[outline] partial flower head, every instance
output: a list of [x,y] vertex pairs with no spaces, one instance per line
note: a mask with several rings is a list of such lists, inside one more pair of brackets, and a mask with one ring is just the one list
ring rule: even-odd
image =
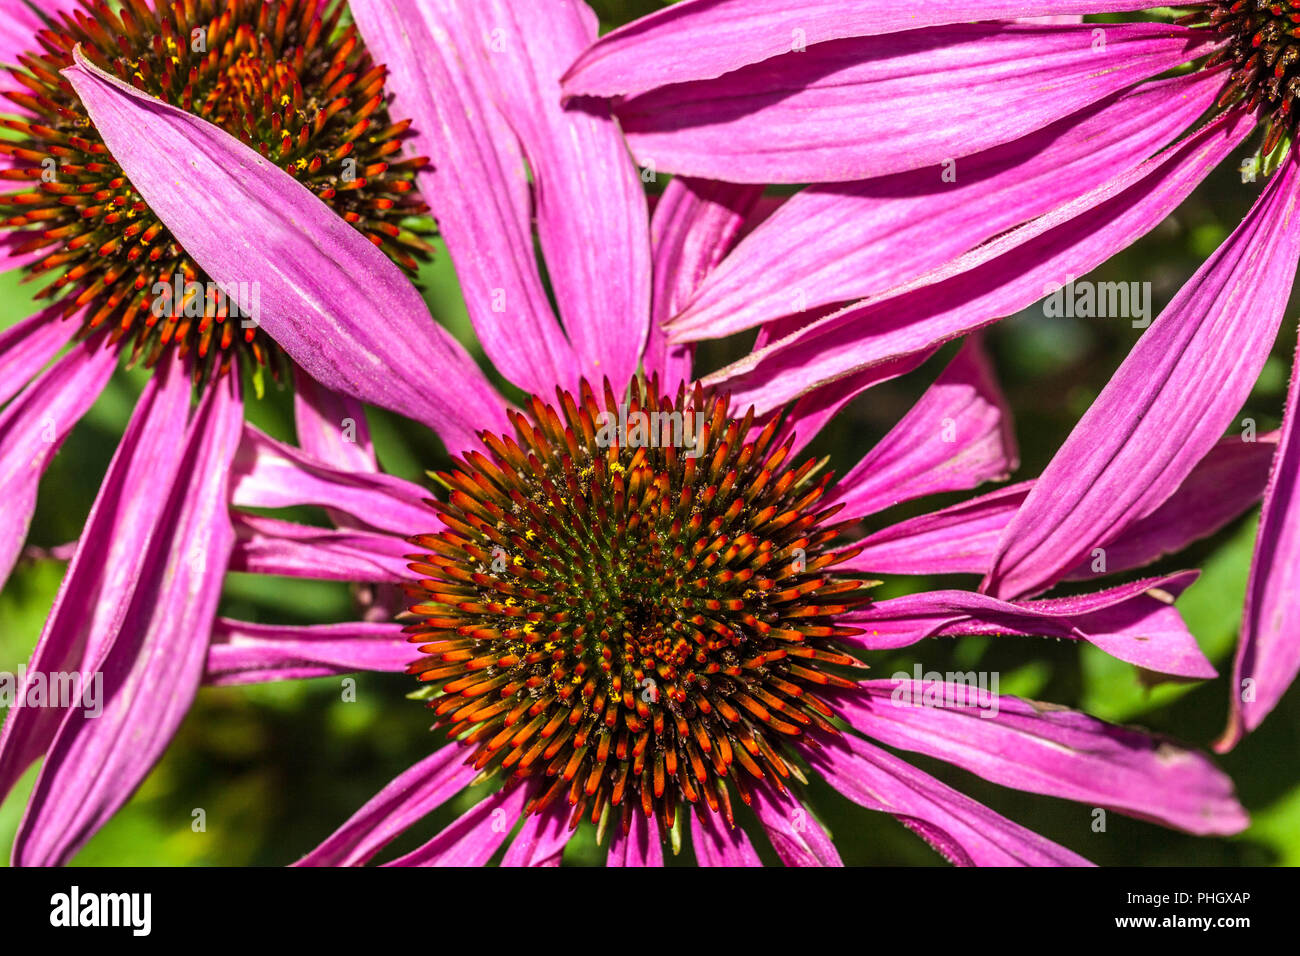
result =
[[65,580],[27,668],[23,690],[49,675],[74,675],[82,688],[102,677],[107,704],[91,719],[78,707],[15,706],[0,732],[0,795],[38,759],[45,757],[16,855],[20,861],[63,861],[129,796],[164,748],[196,692],[234,534],[227,512],[230,470],[238,447],[246,379],[261,391],[265,375],[294,371],[298,405],[360,411],[356,399],[331,391],[341,387],[376,404],[446,423],[454,403],[431,400],[424,366],[461,376],[460,409],[488,386],[465,351],[434,322],[408,278],[427,245],[400,224],[405,216],[425,210],[412,180],[425,158],[395,156],[409,123],[388,114],[383,68],[372,60],[338,0],[57,2],[39,5],[6,1],[0,8],[0,85],[6,104],[0,162],[5,252],[49,304],[0,335],[0,582],[7,578],[23,548],[44,468],[120,366],[139,363],[152,370],[72,553]]
[[[768,385],[777,367],[797,367],[814,382],[867,372],[1019,311],[1088,272],[1163,221],[1218,165],[1231,160],[1246,185],[1271,177],[1250,214],[1148,328],[1006,529],[984,588],[1003,597],[1040,591],[1052,577],[1160,506],[1233,424],[1276,340],[1300,258],[1295,217],[1300,179],[1293,150],[1300,87],[1294,3],[1225,0],[1168,7],[1139,0],[972,0],[896,4],[873,0],[811,5],[787,0],[688,0],[613,32],[587,51],[565,78],[566,94],[611,96],[639,160],[661,170],[740,182],[812,183],[750,237],[667,323],[674,341],[694,341],[765,322],[785,321],[785,340],[710,379],[766,403],[782,396]],[[1300,670],[1300,636],[1293,611],[1300,522],[1295,503],[1297,386],[1293,377],[1276,464],[1265,501],[1221,748],[1228,749],[1266,717]],[[838,255],[800,290],[802,303],[827,310],[810,321],[788,321],[789,302],[763,273],[811,235],[823,236]],[[1123,23],[1084,23],[1081,15],[1137,11]],[[881,265],[870,265],[885,245],[896,254]]]

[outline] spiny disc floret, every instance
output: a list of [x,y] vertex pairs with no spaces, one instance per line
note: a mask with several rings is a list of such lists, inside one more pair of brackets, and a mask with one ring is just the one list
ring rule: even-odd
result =
[[[250,322],[231,321],[234,310],[148,207],[117,165],[61,70],[71,65],[77,44],[91,62],[149,94],[211,121],[281,166],[412,274],[428,244],[400,226],[402,218],[427,211],[414,190],[413,175],[427,160],[394,158],[410,122],[391,122],[384,97],[385,69],[372,63],[353,25],[340,26],[343,0],[132,0],[110,7],[101,0],[82,0],[82,8],[48,21],[9,75],[7,97],[23,115],[0,118],[0,125],[15,135],[0,143],[0,152],[11,161],[0,177],[30,185],[0,196],[0,223],[27,236],[12,246],[19,253],[39,253],[28,278],[55,277],[38,295],[62,303],[61,317],[83,313],[84,335],[103,329],[129,349],[130,359],[152,365],[169,346],[197,357],[198,373],[226,367],[235,352],[245,352],[257,364],[277,357],[272,342]],[[153,309],[161,283],[189,291],[184,309]]]
[[511,413],[514,436],[483,435],[484,450],[467,452],[441,479],[448,499],[435,504],[447,530],[410,539],[428,553],[413,556],[412,612],[420,619],[407,630],[424,655],[409,671],[430,684],[430,704],[441,723],[471,746],[476,767],[536,781],[527,809],[537,811],[563,798],[573,806],[571,825],[617,813],[626,829],[636,808],[671,829],[680,800],[732,817],[731,791],[747,802],[754,782],[764,778],[778,787],[799,774],[796,747],[814,745],[812,731],[835,733],[832,710],[818,695],[823,688],[850,686],[855,662],[833,640],[858,631],[835,626],[835,616],[866,600],[863,582],[833,577],[828,571],[853,553],[828,548],[838,531],[827,522],[839,509],[820,504],[831,476],[816,477],[815,462],[787,469],[791,446],[777,441],[777,421],[757,430],[752,410],[741,419],[729,418],[727,399],[681,390],[674,401],[638,379],[620,404],[606,382],[602,405],[584,382],[579,399],[560,391],[553,407],[534,397],[523,413]]
[[1209,69],[1227,63],[1230,71],[1220,102],[1221,107],[1238,101],[1268,124],[1261,153],[1266,156],[1295,128],[1300,97],[1300,4],[1293,0],[1217,0],[1203,4],[1204,10],[1184,17],[1184,22],[1209,25],[1226,43],[1206,62]]

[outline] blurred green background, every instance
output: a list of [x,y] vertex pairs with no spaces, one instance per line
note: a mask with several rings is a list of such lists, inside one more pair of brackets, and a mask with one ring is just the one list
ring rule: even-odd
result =
[[[340,679],[202,691],[166,756],[127,806],[77,856],[80,865],[283,865],[312,848],[374,793],[435,745],[421,704],[406,699],[414,684],[403,675],[358,675],[355,702],[344,702]],[[1300,693],[1293,689],[1260,730],[1219,762],[1234,778],[1254,823],[1234,839],[1198,839],[1110,813],[1105,833],[1093,832],[1091,807],[1008,791],[924,757],[914,762],[993,808],[1102,864],[1300,865]],[[935,641],[871,662],[876,678],[912,668],[1000,671],[1001,691],[1072,705],[1109,720],[1134,723],[1205,747],[1224,727],[1228,680],[1145,688],[1134,669],[1084,644],[1036,639],[980,639]],[[1126,319],[1049,319],[1036,307],[999,324],[987,338],[1015,416],[1025,478],[1038,474],[1140,334]],[[1093,274],[1098,281],[1151,281],[1157,312],[1239,221],[1263,184],[1243,185],[1235,169],[1224,167],[1156,231]],[[142,384],[141,373],[120,372],[53,462],[46,476],[29,542],[37,549],[75,539]],[[1224,674],[1230,671],[1258,511],[1154,570],[1201,567],[1204,574],[1177,604],[1203,649]],[[814,780],[810,801],[847,863],[937,865],[941,858],[889,817],[867,813]],[[317,623],[353,619],[352,595],[345,585],[231,575],[220,613],[246,620]],[[890,428],[952,354],[951,347],[915,374],[880,387],[853,404],[810,448],[841,474]],[[13,671],[28,658],[64,571],[63,563],[33,555],[23,561],[0,596],[0,671]],[[370,419],[384,467],[415,482],[447,460],[439,443],[426,430],[378,411]],[[1278,427],[1295,340],[1294,300],[1282,335],[1245,411],[1262,431]],[[420,277],[430,309],[480,358],[449,262],[441,251]],[[293,439],[290,393],[271,389],[263,402],[250,401],[251,418],[276,437]],[[11,273],[0,278],[0,328],[30,313],[29,290]],[[0,807],[0,846],[5,862],[36,769]],[[655,0],[592,0],[607,28],[659,7]],[[465,794],[394,844],[402,852],[425,840],[474,800]],[[703,348],[700,369],[711,370],[749,350],[750,337]],[[599,863],[603,856],[587,826],[566,850],[566,863]],[[889,580],[881,590],[887,596],[927,587],[974,586],[976,580]],[[871,520],[874,528],[963,498],[957,495],[897,509]],[[200,833],[191,824],[200,808],[207,826]],[[755,842],[768,861],[775,858],[759,837]],[[324,514],[297,516],[325,524]],[[690,862],[689,848],[675,862]]]

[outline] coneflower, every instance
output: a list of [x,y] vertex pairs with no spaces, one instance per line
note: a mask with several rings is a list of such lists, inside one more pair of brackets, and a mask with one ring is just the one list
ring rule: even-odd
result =
[[[1300,185],[1292,144],[1300,117],[1300,7],[1292,0],[1224,0],[1168,5],[1132,0],[945,0],[905,4],[872,0],[810,5],[792,0],[688,0],[615,31],[586,51],[566,78],[566,94],[611,96],[638,157],[658,170],[740,182],[819,183],[792,199],[668,323],[674,340],[686,343],[783,317],[791,297],[767,279],[814,234],[836,248],[831,265],[800,289],[799,303],[830,312],[787,324],[782,346],[747,358],[714,379],[738,394],[776,400],[772,369],[799,368],[801,385],[883,366],[1030,306],[1048,291],[1088,272],[1172,214],[1189,192],[1250,139],[1250,149],[1232,159],[1246,181],[1271,176],[1255,207],[1147,330],[1056,456],[1006,534],[984,587],[1001,596],[1034,593],[1058,572],[1161,504],[1233,422],[1271,352],[1292,289],[1300,250],[1295,214]],[[1297,425],[1300,378],[1292,376],[1274,479],[1266,495],[1243,619],[1222,750],[1230,748],[1273,709],[1300,669],[1300,634],[1294,609],[1300,556]],[[1149,9],[1130,23],[1081,23],[1082,15]],[[895,251],[882,266],[865,265],[884,246]]]
[[[220,620],[207,667],[211,683],[234,684],[312,677],[358,669],[403,670],[419,679],[439,734],[433,755],[404,772],[300,864],[360,864],[466,786],[495,781],[491,793],[424,846],[390,862],[399,865],[485,864],[518,829],[504,863],[556,864],[575,829],[592,824],[615,864],[656,864],[690,840],[700,864],[751,865],[759,860],[752,839],[765,837],[788,865],[838,864],[836,848],[817,823],[806,787],[813,773],[862,806],[897,816],[956,864],[1078,865],[1083,858],[1022,828],[881,749],[880,744],[938,757],[1008,786],[1075,799],[1197,833],[1233,832],[1246,822],[1223,778],[1205,759],[1167,740],[977,686],[921,678],[864,680],[871,660],[935,635],[1041,635],[1084,640],[1145,669],[1197,680],[1215,674],[1171,606],[1194,572],[1143,579],[1093,594],[1016,603],[956,590],[873,601],[871,572],[938,574],[985,569],[999,531],[1030,491],[1027,482],[860,537],[860,518],[902,500],[1000,475],[1013,460],[1004,417],[984,360],[974,345],[963,350],[917,406],[841,483],[795,454],[819,418],[798,409],[762,424],[697,386],[670,397],[640,378],[625,393],[558,390],[552,403],[533,396],[503,435],[487,432],[437,477],[444,493],[419,517],[420,487],[337,470],[250,430],[234,501],[243,507],[319,503],[335,488],[361,530],[332,532],[254,514],[235,516],[241,532],[232,567],[245,572],[406,584],[406,627],[370,622],[301,627]],[[1153,518],[1115,547],[1116,571],[1142,565],[1237,514],[1261,494],[1270,456],[1264,449],[1230,442]],[[1205,489],[1230,476],[1237,484],[1215,519],[1203,507]],[[739,826],[742,805],[758,815],[759,832]],[[443,529],[398,538],[393,529],[422,525]]]
[[[79,843],[121,804],[156,760],[196,693],[234,533],[227,512],[229,473],[239,441],[243,384],[294,370],[300,414],[314,407],[360,410],[355,398],[330,391],[345,383],[352,394],[444,426],[488,385],[470,358],[432,319],[408,277],[427,247],[401,220],[425,209],[413,185],[424,158],[397,155],[410,123],[389,113],[382,66],[375,64],[336,0],[127,0],[63,0],[37,5],[7,0],[0,7],[0,84],[7,106],[0,143],[0,217],[9,261],[39,287],[40,311],[0,335],[0,582],[8,577],[28,531],[43,470],[118,367],[139,363],[152,370],[78,540],[61,589],[25,672],[28,683],[57,674],[103,675],[106,706],[93,720],[79,707],[15,706],[0,731],[0,796],[40,757],[46,757],[35,791],[77,794],[81,816],[43,832]],[[143,131],[123,131],[120,102],[125,95],[152,113]],[[138,160],[167,129],[185,131],[161,156]],[[454,370],[462,389],[455,402],[429,398]],[[421,372],[431,361],[443,369],[436,384]],[[176,201],[184,189],[196,189],[203,202]]]
[[[808,810],[803,782],[816,773],[861,805],[897,816],[957,863],[1077,864],[1083,860],[945,786],[876,744],[938,756],[1004,784],[1091,802],[1197,832],[1233,832],[1245,823],[1225,778],[1200,756],[1137,732],[1012,698],[931,687],[952,707],[894,706],[899,681],[861,681],[872,654],[942,634],[991,633],[1084,639],[1146,669],[1199,679],[1213,673],[1171,605],[1191,574],[1133,581],[1092,595],[1011,602],[957,589],[871,602],[868,575],[985,571],[998,533],[1031,488],[1020,484],[861,538],[856,522],[900,502],[1006,476],[1017,457],[1002,403],[978,344],[969,344],[885,439],[837,482],[799,454],[838,410],[874,380],[846,378],[782,408],[754,409],[696,383],[689,351],[670,348],[656,322],[673,314],[734,244],[755,208],[760,191],[680,178],[669,182],[647,225],[644,197],[616,126],[596,103],[561,111],[558,77],[595,36],[595,20],[581,3],[355,3],[352,8],[368,45],[390,65],[395,107],[416,117],[414,147],[433,161],[419,179],[437,214],[485,347],[505,377],[533,395],[515,412],[498,399],[500,427],[468,410],[457,425],[477,433],[466,443],[449,427],[439,431],[455,457],[433,511],[419,485],[338,468],[246,428],[233,493],[238,540],[231,567],[246,572],[407,584],[411,627],[371,622],[299,628],[220,620],[208,677],[219,684],[304,677],[362,668],[406,669],[423,680],[439,731],[432,754],[401,775],[301,862],[308,864],[360,863],[477,779],[499,786],[428,844],[394,863],[486,863],[518,827],[506,863],[556,863],[575,825],[604,825],[611,863],[654,863],[689,830],[700,863],[754,863],[758,854],[734,811],[748,803],[777,852],[790,864],[837,863],[839,854]],[[1273,447],[1226,445],[1167,502],[1117,550],[1108,571],[1137,568],[1236,515],[1260,494]],[[336,533],[241,510],[329,503],[361,524]],[[572,347],[550,350],[565,339],[554,315],[526,293],[541,286],[523,182],[532,186],[542,255]],[[520,304],[535,336],[502,325],[492,304]],[[1204,481],[1234,474],[1233,493],[1204,508]],[[323,458],[341,442],[337,420],[318,446]],[[605,347],[587,351],[595,327]]]

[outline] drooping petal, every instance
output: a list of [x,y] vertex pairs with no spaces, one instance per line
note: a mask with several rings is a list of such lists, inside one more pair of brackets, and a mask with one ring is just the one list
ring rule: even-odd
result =
[[[25,699],[26,689],[36,674],[77,673],[82,686],[95,675],[95,662],[102,657],[121,630],[125,612],[142,577],[145,560],[182,457],[191,385],[180,364],[163,363],[146,385],[102,483],[42,633],[26,669],[27,678],[16,699]],[[22,773],[50,747],[64,714],[60,707],[13,707],[0,730],[0,794],[7,794]],[[162,491],[148,494],[133,493],[142,488]]]
[[[472,445],[475,429],[504,421],[500,399],[462,347],[431,319],[419,293],[389,258],[296,180],[225,131],[192,114],[148,96],[94,66],[77,49],[74,65],[64,71],[114,158],[153,211],[192,258],[223,288],[239,289],[239,304],[302,368],[327,387],[398,412],[430,426],[455,453]],[[229,228],[232,211],[237,210],[238,228]]]
[[466,787],[478,772],[463,762],[467,754],[459,744],[449,743],[442,746],[394,779],[321,844],[293,865],[298,866],[361,866],[400,834]]
[[[1175,493],[1155,511],[1131,525],[1104,546],[1104,567],[1091,555],[1066,577],[1082,579],[1139,568],[1214,533],[1262,498],[1278,438],[1276,433],[1267,433],[1250,442],[1231,437],[1223,440],[1202,460]],[[936,512],[920,515],[874,533],[854,545],[862,551],[838,566],[842,570],[878,574],[987,574],[996,553],[1002,532],[1028,496],[1032,481],[1009,486]]]
[[67,306],[61,302],[46,308],[0,333],[0,406],[4,405],[44,368],[49,361],[67,344],[81,327],[78,316],[61,322],[57,317]]
[[1190,127],[1213,102],[1223,85],[1220,76],[1199,73],[1141,85],[1013,142],[946,165],[857,182],[813,186],[799,192],[745,238],[706,280],[669,326],[675,342],[721,337],[796,312],[873,296],[905,283],[1015,226],[1103,185],[1119,170],[1135,167]]
[[843,866],[842,862],[833,842],[819,823],[802,803],[788,792],[783,793],[769,787],[754,787],[752,794],[752,806],[777,854],[787,866],[809,867],[822,866]]
[[1251,568],[1240,638],[1234,661],[1228,724],[1215,749],[1229,751],[1247,733],[1255,729],[1274,708],[1300,672],[1300,628],[1294,620],[1296,596],[1300,591],[1300,497],[1296,494],[1300,472],[1300,450],[1297,433],[1300,428],[1300,366],[1293,364],[1285,411],[1282,438],[1268,483]]
[[568,804],[558,801],[540,812],[529,814],[511,844],[502,860],[502,867],[559,867],[564,849],[571,835],[568,825]]
[[847,37],[879,35],[969,21],[1136,10],[1157,5],[1149,0],[914,0],[903,5],[893,0],[689,0],[637,20],[608,34],[586,51],[564,77],[567,95],[629,96],[665,85],[711,78],[787,53],[797,48]]
[[986,574],[1002,531],[1028,495],[1032,482],[1022,482],[885,528],[861,540],[853,547],[862,549],[860,553],[837,566],[843,571],[907,575],[944,574]]
[[[1166,555],[1176,554],[1192,542],[1213,534],[1258,502],[1264,494],[1279,438],[1276,432],[1257,436],[1257,440],[1245,441],[1235,435],[1224,438],[1196,466],[1174,494],[1153,511],[1104,541],[1105,573],[1114,573],[1144,566]],[[1091,578],[1102,572],[1100,568],[1094,569],[1093,550],[1067,577],[1075,580]]]
[[573,390],[579,377],[579,363],[553,314],[537,269],[530,222],[530,198],[526,164],[518,143],[493,99],[487,73],[490,68],[473,5],[447,0],[410,3],[393,0],[357,0],[348,6],[372,56],[389,70],[386,87],[393,95],[393,114],[413,118],[411,147],[432,161],[419,176],[420,187],[448,247],[477,336],[496,368],[513,383],[534,394],[550,395],[557,384]]
[[969,866],[1090,866],[1086,859],[1011,821],[890,754],[858,738],[848,735],[828,741],[824,747],[810,752],[810,760],[836,789],[859,805],[896,816],[953,864]]
[[857,690],[835,697],[841,713],[855,728],[872,739],[898,749],[918,752],[954,764],[1004,786],[1084,802],[1200,835],[1237,833],[1247,825],[1248,817],[1234,795],[1232,781],[1204,756],[1144,732],[1111,724],[1059,706],[1005,696],[965,683],[900,679],[868,681]]
[[657,822],[649,819],[642,813],[633,811],[631,815],[629,832],[624,834],[620,825],[611,825],[612,835],[606,862],[607,867],[663,867],[663,851]]
[[262,624],[219,618],[214,622],[204,681],[213,685],[231,685],[302,679],[363,671],[399,672],[420,655],[403,635],[400,625],[392,622],[352,622],[340,624],[300,626]]
[[937,178],[941,164],[1017,140],[1126,88],[1205,54],[1211,34],[1157,23],[1061,26],[991,22],[953,25],[889,35],[836,40],[774,58],[712,80],[667,86],[619,103],[616,111],[637,161],[676,174],[741,182],[836,183],[932,167]]
[[704,811],[691,813],[691,825],[692,843],[698,865],[713,867],[754,867],[762,864],[748,837],[740,827],[729,828],[720,815],[705,809]]
[[116,351],[104,349],[102,340],[80,344],[27,386],[17,398],[0,412],[0,501],[4,502],[0,512],[0,585],[6,580],[21,552],[36,505],[38,489],[42,475],[68,434],[99,396],[117,364]]
[[392,867],[425,866],[445,866],[468,867],[485,865],[510,833],[523,808],[528,792],[526,787],[516,785],[497,792],[476,803],[472,808],[423,846],[397,859],[383,865]]
[[402,538],[356,529],[326,529],[260,516],[237,513],[234,517],[236,543],[229,562],[229,571],[329,580],[396,583],[410,579],[405,555],[412,549]]
[[582,0],[488,0],[476,6],[480,28],[489,45],[487,76],[496,90],[499,107],[520,140],[533,176],[539,239],[562,320],[585,377],[596,382],[606,375],[614,382],[624,383],[636,371],[649,327],[651,276],[648,215],[644,189],[607,103],[593,99],[562,107],[559,80],[564,69],[597,38],[598,20]]
[[282,508],[300,505],[313,505],[343,511],[373,528],[404,536],[440,530],[441,525],[432,509],[423,503],[428,494],[422,487],[390,475],[333,469],[297,449],[273,439],[252,426],[246,426],[232,473],[232,503],[238,507]]
[[[785,415],[780,432],[781,440],[791,442],[791,455],[797,455],[847,406],[860,395],[883,382],[911,373],[934,355],[933,351],[905,356],[897,361],[874,367],[818,385],[802,394]],[[769,331],[780,329],[784,321],[762,327],[755,348],[762,348],[768,340]]]
[[1215,444],[1248,395],[1269,354],[1291,290],[1300,253],[1300,231],[1294,217],[1300,186],[1300,169],[1289,161],[1242,223],[1186,285],[1143,335],[1044,471],[1019,513],[1008,526],[985,586],[990,593],[1006,597],[1037,592],[1084,559],[1095,547],[1166,500]]
[[67,710],[37,780],[15,842],[14,859],[18,865],[58,865],[66,862],[129,798],[164,751],[189,708],[201,682],[210,633],[233,536],[227,512],[229,466],[237,446],[243,411],[235,375],[209,386],[191,422],[177,478],[166,494],[166,506],[117,629],[104,653],[87,657],[91,672],[102,672],[102,713],[93,714],[84,707]]
[[909,499],[949,491],[969,489],[985,481],[1004,478],[1019,465],[1009,411],[997,385],[990,363],[974,339],[967,343],[930,388],[885,437],[839,480],[827,504],[845,504],[845,517],[865,516]]
[[658,374],[665,393],[674,394],[678,383],[691,381],[691,352],[685,347],[669,346],[662,325],[680,309],[731,248],[762,193],[762,188],[678,177],[669,182],[657,204],[650,224],[653,253],[653,295],[652,320],[644,361],[647,374]]
[[706,378],[704,383],[729,391],[737,405],[754,404],[760,413],[776,408],[820,384],[933,349],[1031,305],[1075,275],[1083,275],[1164,220],[1206,175],[1254,129],[1253,117],[1233,111],[1213,121],[1164,154],[1117,176],[1109,184],[967,253],[949,265],[896,290],[811,323]]
[[379,470],[364,408],[355,398],[327,388],[295,367],[294,374],[294,402],[297,443],[306,453],[322,463],[343,471],[375,472]]
[[1162,577],[1145,579],[1091,594],[1034,601],[1005,602],[984,594],[962,591],[925,592],[882,601],[845,615],[845,622],[865,630],[864,634],[846,639],[870,649],[903,647],[932,636],[987,635],[1045,636],[1088,641],[1114,657],[1154,672],[1188,678],[1210,678],[1217,675],[1173,606],[1174,599],[1196,578],[1198,572],[1187,571]]

